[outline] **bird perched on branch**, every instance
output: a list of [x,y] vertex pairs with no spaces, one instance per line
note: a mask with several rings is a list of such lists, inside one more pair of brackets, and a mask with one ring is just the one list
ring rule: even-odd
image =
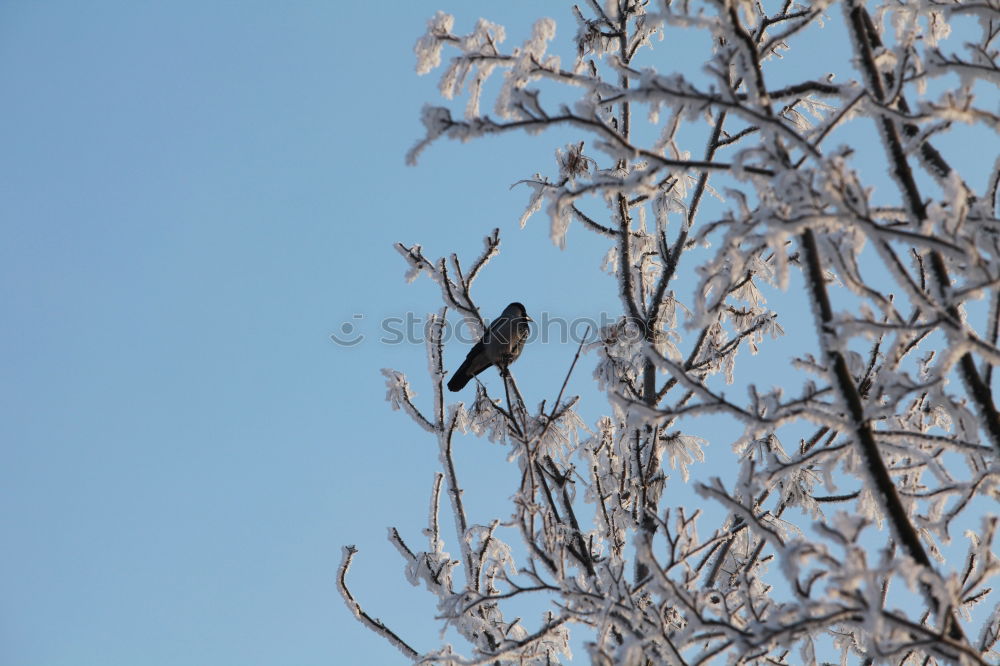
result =
[[455,392],[460,391],[474,377],[494,364],[499,368],[502,376],[506,375],[507,367],[518,358],[529,334],[529,322],[533,321],[527,314],[524,306],[518,302],[513,302],[505,308],[501,316],[492,322],[481,340],[470,351],[464,361],[447,384],[450,391]]

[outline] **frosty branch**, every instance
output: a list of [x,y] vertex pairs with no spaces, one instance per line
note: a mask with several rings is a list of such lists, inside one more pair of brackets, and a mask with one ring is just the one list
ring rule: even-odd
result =
[[[554,19],[539,19],[522,45],[505,50],[506,29],[481,18],[465,35],[440,11],[416,45],[419,73],[434,71],[449,52],[439,87],[446,105],[423,109],[424,136],[406,156],[411,163],[440,138],[467,140],[516,132],[572,138],[556,147],[554,164],[518,181],[530,191],[521,226],[544,208],[553,244],[565,250],[573,221],[608,244],[603,269],[616,284],[620,317],[575,351],[532,350],[553,371],[544,393],[555,399],[531,409],[513,373],[490,395],[491,380],[477,382],[472,403],[445,403],[442,331],[449,309],[480,334],[486,326],[472,286],[500,253],[500,230],[488,234],[481,255],[464,264],[456,254],[430,259],[419,245],[397,244],[411,280],[423,274],[440,287],[441,303],[427,348],[430,373],[421,381],[387,369],[388,400],[436,442],[440,472],[433,481],[426,552],[410,548],[396,529],[390,533],[411,584],[424,586],[437,601],[437,617],[468,645],[419,652],[362,611],[343,583],[340,591],[357,618],[419,664],[551,664],[569,656],[571,630],[595,664],[646,664],[987,663],[996,661],[1000,621],[994,548],[1000,490],[1000,415],[995,404],[992,367],[1000,361],[1000,222],[996,214],[1000,159],[984,174],[956,143],[951,130],[974,132],[983,145],[997,146],[1000,8],[996,2],[802,2],[589,0],[566,9],[576,31],[558,43]],[[467,434],[504,446],[519,481],[496,516],[470,516],[462,494],[479,492],[475,471],[457,469],[453,442]],[[592,391],[565,397],[570,377],[586,359],[596,364]],[[511,615],[512,603],[532,599],[540,610],[534,621]],[[438,523],[442,491],[456,532],[449,537]],[[711,421],[711,466],[698,430]],[[579,413],[596,404],[602,416],[587,424]],[[493,89],[493,116],[481,112],[482,99]],[[428,405],[412,389],[418,382],[431,390]],[[446,104],[463,97],[464,111]]]

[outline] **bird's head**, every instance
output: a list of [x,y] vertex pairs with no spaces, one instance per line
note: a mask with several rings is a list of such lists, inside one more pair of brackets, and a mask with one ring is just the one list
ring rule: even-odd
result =
[[533,322],[534,320],[527,314],[526,309],[520,302],[513,302],[507,306],[501,316],[507,318],[514,320],[520,320],[526,322]]

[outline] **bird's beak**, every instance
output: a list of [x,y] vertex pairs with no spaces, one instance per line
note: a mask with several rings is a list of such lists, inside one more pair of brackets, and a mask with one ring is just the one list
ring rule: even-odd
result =
[[525,320],[528,322],[534,323],[534,321],[530,316],[526,315],[525,316]]

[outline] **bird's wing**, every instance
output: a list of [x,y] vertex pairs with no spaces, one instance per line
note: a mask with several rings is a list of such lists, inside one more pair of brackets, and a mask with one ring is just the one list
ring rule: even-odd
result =
[[515,340],[516,331],[514,321],[512,317],[502,316],[491,323],[487,334],[484,338],[483,343],[486,347],[485,351],[491,363],[495,363],[504,355],[508,353]]
[[477,375],[493,364],[494,361],[487,352],[486,346],[482,341],[475,344],[468,354],[459,371],[468,373],[470,377]]

